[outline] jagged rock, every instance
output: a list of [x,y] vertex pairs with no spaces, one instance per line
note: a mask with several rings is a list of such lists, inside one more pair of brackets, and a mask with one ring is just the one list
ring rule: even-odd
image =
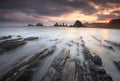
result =
[[108,40],[103,40],[106,42],[110,44],[115,46],[116,47],[120,48],[120,43]]
[[[85,60],[90,60],[92,56],[91,55],[89,49],[85,47],[83,47],[82,54],[83,52]],[[84,44],[82,45],[84,46]]]
[[33,26],[35,25],[29,24],[27,25],[29,26]]
[[23,76],[22,74],[20,78],[19,76],[16,80],[17,81],[30,81],[32,79],[29,77],[33,77],[32,76],[33,71],[29,70],[25,70],[27,71],[24,71]]
[[85,25],[83,25],[81,21],[77,20],[74,24],[73,26],[76,27],[85,27]]
[[109,23],[109,25],[120,25],[120,19],[112,19]]
[[43,24],[41,23],[37,23],[36,26],[43,26]]
[[[67,53],[64,53],[64,51],[60,52],[63,54],[61,54],[57,57],[56,57],[51,66],[49,69],[49,70],[46,75],[43,79],[42,81],[50,81],[48,80],[55,81],[62,81],[63,77],[62,76],[64,68],[66,63],[69,58],[69,52],[70,54],[69,50]],[[51,75],[51,73],[52,73],[52,74]]]
[[35,40],[40,38],[38,37],[27,37],[29,38],[25,38],[24,40],[29,41]]
[[64,23],[60,24],[58,24],[57,22],[53,25],[57,27],[59,26],[60,27],[67,27],[67,23],[66,26]]
[[120,72],[120,61],[113,61],[116,66],[119,70]]
[[109,49],[113,49],[113,47],[112,46],[102,45],[105,47]]
[[102,40],[97,38],[98,37],[93,36],[94,39],[100,42],[102,42]]
[[6,36],[4,36],[0,37],[0,41],[1,40],[12,38],[12,36],[10,35]]
[[0,42],[0,52],[4,52],[10,50],[11,50],[22,45],[26,44],[27,43],[23,40],[15,39],[10,39],[12,40],[7,40]]
[[93,57],[92,55],[92,61],[97,65],[101,66],[102,64],[102,60],[101,59],[98,55],[94,55]]
[[100,81],[113,81],[110,75],[106,74],[105,74],[101,76],[99,76]]
[[105,70],[101,67],[96,67],[95,69],[97,70],[95,71],[101,75],[106,74]]
[[101,58],[97,55],[95,53],[91,54],[89,50],[85,45],[85,43],[83,39],[82,40],[82,36],[81,38],[80,36],[81,42],[83,45],[82,44],[83,51],[82,49],[83,53],[84,57],[85,57],[85,61],[83,63],[85,70],[84,68],[85,73],[84,71],[85,75],[84,73],[84,79],[80,81],[113,81],[110,75],[108,75],[102,67],[102,62]]
[[47,49],[45,49],[31,57],[30,59],[20,64],[16,67],[15,67],[9,71],[5,73],[1,76],[0,77],[0,81],[30,81],[32,77],[34,72],[38,69],[38,66],[39,68],[42,63],[42,61],[41,60],[47,56],[51,54],[53,54],[54,50],[55,52],[56,46],[52,46],[51,48]]
[[58,23],[55,23],[54,27],[55,26],[59,26]]
[[19,37],[23,37],[20,35],[16,36]]

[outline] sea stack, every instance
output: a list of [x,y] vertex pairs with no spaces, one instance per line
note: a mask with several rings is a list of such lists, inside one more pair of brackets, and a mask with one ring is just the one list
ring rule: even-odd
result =
[[35,25],[29,24],[27,25],[29,26],[33,26]]
[[56,22],[54,26],[59,26],[57,22]]
[[85,25],[83,25],[81,21],[77,20],[74,24],[73,26],[76,27],[85,27]]
[[43,24],[41,23],[37,23],[36,26],[43,26]]

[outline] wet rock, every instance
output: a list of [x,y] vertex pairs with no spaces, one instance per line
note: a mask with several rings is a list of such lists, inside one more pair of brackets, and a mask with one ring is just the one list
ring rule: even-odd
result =
[[96,65],[101,66],[102,66],[102,62],[101,58],[97,55],[93,55],[95,56],[92,56],[92,60]]
[[23,37],[20,35],[16,36],[19,37]]
[[86,71],[83,67],[80,62],[80,59],[75,59],[75,78],[77,78],[77,81],[84,81],[86,77],[86,75],[85,77]]
[[101,76],[99,76],[100,81],[113,81],[110,75],[106,74],[105,74]]
[[104,45],[102,46],[112,51],[115,51],[113,47],[112,46]]
[[85,43],[83,39],[83,37],[80,37],[81,42],[81,46],[84,47],[85,47]]
[[13,81],[30,81],[32,79],[29,77],[32,77],[33,71],[29,70],[25,70],[27,71],[23,71],[25,72],[19,77],[15,80]]
[[[65,51],[60,52],[64,54],[60,54],[60,55],[56,57],[51,66],[49,69],[49,70],[46,75],[46,77],[45,75],[42,81],[50,81],[48,80],[55,81],[62,81],[63,78],[62,77],[63,72],[64,68],[64,67],[66,63],[69,58],[69,53],[71,52],[67,51],[65,54]],[[50,74],[51,73],[53,74]]]
[[120,43],[112,41],[107,40],[103,40],[106,42],[116,47],[119,47],[120,49]]
[[92,36],[94,39],[100,42],[101,42],[103,41],[94,36]]
[[33,75],[33,74],[38,68],[42,63],[42,60],[40,59],[42,59],[48,55],[52,54],[56,48],[55,46],[52,47],[48,49],[45,49],[39,53],[35,54],[35,55],[25,62],[17,66],[8,72],[4,74],[1,76],[0,77],[0,81],[30,81]]
[[9,39],[13,37],[10,35],[6,36],[4,36],[0,37],[0,40]]
[[45,77],[44,77],[42,81],[52,81],[52,80],[54,76],[56,71],[55,70],[52,66],[48,71],[48,72]]
[[107,80],[111,80],[112,81],[112,79],[110,75],[106,74],[102,77]]
[[95,69],[97,70],[95,71],[101,75],[106,74],[105,70],[101,67],[96,67]]
[[[83,47],[83,48],[82,52],[85,58],[85,60],[90,60],[92,56],[91,55],[89,49],[85,47]],[[84,44],[82,45],[84,46]]]
[[27,37],[29,38],[25,38],[24,40],[29,41],[35,40],[40,38],[38,37]]
[[120,72],[120,61],[113,61],[116,66],[119,70]]
[[0,51],[1,53],[6,51],[14,49],[18,47],[27,43],[28,42],[22,41],[24,40],[14,39],[10,39],[12,40],[7,40],[0,42]]
[[85,45],[85,43],[83,39],[81,37],[80,40],[81,38],[81,43],[83,43],[82,47],[82,49],[83,47],[82,52],[85,58],[85,61],[83,63],[82,69],[83,67],[82,71],[84,72],[82,73],[84,76],[83,80],[81,76],[81,80],[79,81],[113,81],[111,77],[111,76],[108,75],[105,71],[102,66],[102,61],[100,57],[94,53],[95,54],[91,54],[89,50]]
[[84,64],[85,71],[86,73],[85,72],[86,80],[87,81],[99,81],[98,77],[96,76],[98,75],[95,69],[96,67],[93,62],[89,60],[90,61],[85,61]]
[[[61,81],[74,81],[78,78],[76,77],[75,76],[75,62],[73,61],[67,60],[67,61],[62,72]],[[77,72],[77,71],[76,70],[76,72]]]

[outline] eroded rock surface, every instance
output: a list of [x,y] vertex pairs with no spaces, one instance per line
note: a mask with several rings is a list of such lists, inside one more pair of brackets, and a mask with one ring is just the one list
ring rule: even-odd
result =
[[16,48],[22,45],[26,44],[27,43],[23,40],[17,39],[10,39],[12,40],[7,40],[0,42],[0,53],[8,51]]
[[8,72],[0,76],[0,81],[30,81],[34,72],[38,69],[39,65],[43,64],[42,63],[42,61],[41,60],[45,58],[47,56],[51,54],[53,54],[53,53],[56,48],[56,46],[52,46],[51,48],[45,49],[39,53],[36,54],[27,61],[17,66]]
[[[113,81],[110,75],[106,73],[106,72],[102,66],[102,61],[100,57],[99,55],[98,57],[98,55],[94,53],[92,54],[88,48],[86,47],[85,42],[81,36],[80,39],[82,50],[82,55],[83,55],[85,60],[82,63],[80,58],[77,58],[71,57],[71,53],[70,50],[65,50],[60,54],[56,57],[48,71],[42,80],[43,81]],[[77,47],[78,47],[80,43],[78,42],[76,42],[72,41],[73,44],[77,45]]]
[[28,37],[23,40],[30,41],[35,40],[40,38],[38,37]]
[[119,70],[120,72],[120,61],[113,61],[116,66]]
[[[97,56],[99,55],[95,53],[91,53],[91,49],[90,51],[86,45],[85,45],[86,43],[83,38],[84,37],[80,37],[77,41],[72,40],[68,42],[65,43],[66,45],[68,48],[65,48],[55,57],[51,63],[50,67],[46,70],[45,75],[42,77],[38,75],[38,77],[40,77],[43,79],[39,81],[112,81],[113,81],[110,75],[106,73],[106,72],[103,66],[102,65],[102,60],[100,56]],[[49,47],[36,54],[33,56],[28,60],[18,65],[9,71],[0,76],[0,81],[31,81],[33,77],[33,76],[44,63],[44,59],[49,57],[49,55],[53,54],[53,53],[56,49],[57,46],[54,45],[54,46]],[[69,48],[73,49],[71,48],[74,46],[76,50],[76,54],[73,54],[73,53]],[[26,40],[15,39],[13,40],[11,40],[12,42],[15,41],[24,41]],[[34,40],[34,37],[30,38],[26,39],[27,40]],[[84,59],[82,60],[81,60],[80,56],[81,58],[82,55]],[[52,41],[56,41],[59,39],[54,39],[56,40],[52,40]],[[117,64],[118,65],[116,61],[115,64]],[[37,39],[36,37],[35,39]],[[10,39],[9,41],[10,43]],[[38,81],[40,80],[36,80]]]
[[13,38],[11,37],[13,36],[9,35],[7,36],[1,36],[0,39],[1,40]]
[[109,43],[114,46],[120,48],[120,43],[108,40],[103,40],[108,43]]

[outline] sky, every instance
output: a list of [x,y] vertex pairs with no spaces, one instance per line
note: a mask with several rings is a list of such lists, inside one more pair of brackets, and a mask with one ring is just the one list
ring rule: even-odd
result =
[[92,23],[93,22],[106,22],[110,20],[111,19],[120,18],[120,0],[0,0],[0,25],[12,25],[27,24],[32,23],[30,24],[35,24],[39,22],[44,24],[45,25],[52,25],[57,22],[59,23],[63,23],[63,22],[70,25],[71,24],[72,24],[77,20],[79,20],[85,23],[86,22]]

